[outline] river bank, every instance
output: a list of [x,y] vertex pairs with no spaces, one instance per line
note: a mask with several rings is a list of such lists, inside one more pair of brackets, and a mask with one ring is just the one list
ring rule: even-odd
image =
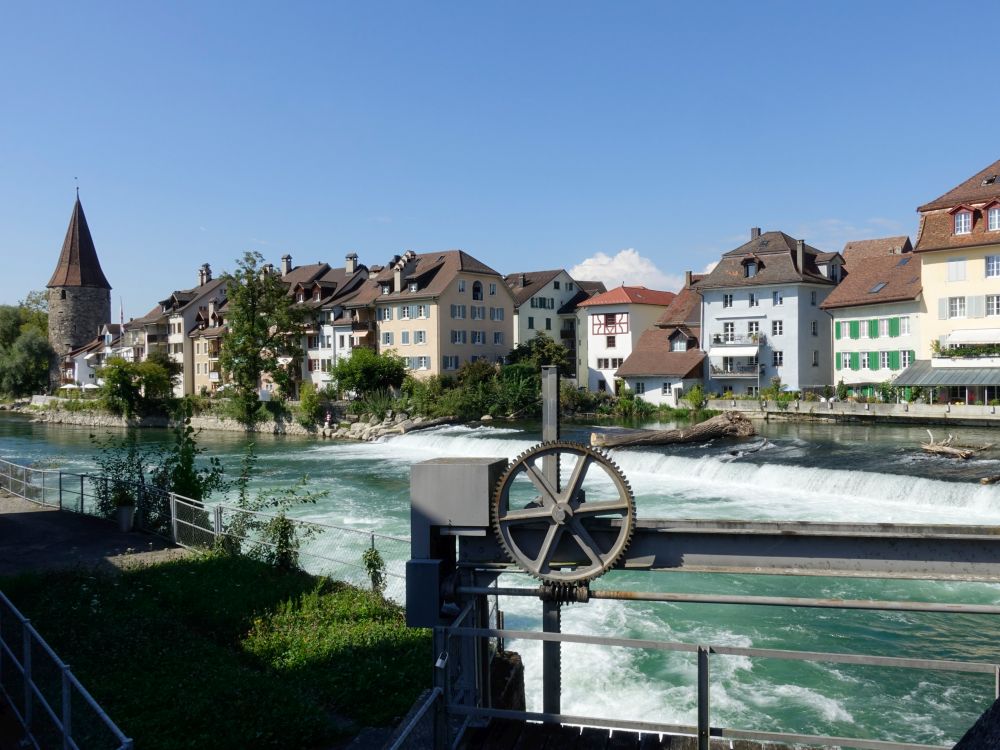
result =
[[855,422],[863,422],[869,424],[947,424],[963,426],[1000,426],[1000,416],[995,405],[933,404],[911,403],[871,403],[802,401],[780,402],[734,399],[714,399],[707,402],[706,409],[721,411],[737,411],[751,418],[769,420]]

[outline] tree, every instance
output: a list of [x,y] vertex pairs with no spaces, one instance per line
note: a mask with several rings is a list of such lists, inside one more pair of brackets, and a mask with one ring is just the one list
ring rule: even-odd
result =
[[536,371],[547,365],[554,365],[558,367],[561,377],[572,377],[574,373],[568,349],[539,330],[535,337],[519,344],[513,349],[508,357],[508,362],[513,364],[520,363],[531,364]]
[[46,391],[49,383],[50,365],[55,356],[46,336],[32,328],[21,332],[8,348],[0,347],[0,393],[15,397]]
[[403,359],[391,352],[380,354],[366,348],[355,348],[349,358],[338,360],[332,370],[332,375],[341,389],[355,392],[360,397],[381,390],[392,388],[397,389],[401,386],[406,374],[406,367]]
[[98,374],[102,381],[100,395],[105,407],[111,412],[130,418],[151,412],[154,408],[161,407],[172,397],[172,387],[170,377],[165,368],[161,365],[149,360],[139,363],[132,363],[118,357],[113,357],[108,359]]
[[206,500],[215,490],[226,489],[223,468],[219,459],[215,457],[210,457],[207,465],[197,465],[197,458],[206,451],[196,443],[198,432],[191,426],[192,406],[189,399],[184,399],[180,403],[174,428],[174,445],[162,455],[160,464],[153,469],[151,479],[154,485],[167,492],[172,492],[187,498],[200,501]]
[[259,409],[258,396],[261,375],[268,375],[285,395],[291,392],[294,375],[302,360],[301,340],[304,330],[305,308],[296,306],[279,276],[263,268],[263,256],[256,252],[247,252],[237,263],[236,272],[223,274],[227,284],[228,314],[227,319],[228,333],[221,343],[220,366],[229,374],[235,395],[237,419],[249,430],[258,420]]

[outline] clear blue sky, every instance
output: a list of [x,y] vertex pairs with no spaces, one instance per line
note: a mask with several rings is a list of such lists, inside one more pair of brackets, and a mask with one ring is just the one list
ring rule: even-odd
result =
[[916,232],[916,208],[1000,157],[996,133],[1000,96],[994,69],[1000,9],[990,4],[892,3],[461,2],[433,3],[75,2],[5,4],[0,17],[0,302],[13,302],[48,282],[64,235],[73,200],[75,177],[113,295],[114,316],[122,295],[127,317],[141,314],[174,289],[192,286],[202,261],[221,271],[246,249],[257,249],[274,261],[288,251],[297,263],[325,260],[337,265],[353,249],[365,263],[385,263],[392,253],[462,247],[503,273],[574,265],[629,249],[610,273],[638,264],[649,279],[667,282],[740,244],[752,225],[784,230],[828,251],[851,239]]

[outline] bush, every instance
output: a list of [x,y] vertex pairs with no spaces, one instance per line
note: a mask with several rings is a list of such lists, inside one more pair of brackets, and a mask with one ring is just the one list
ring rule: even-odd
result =
[[340,390],[353,391],[359,398],[374,391],[399,388],[406,377],[405,360],[391,352],[380,354],[366,348],[354,348],[350,357],[338,359],[331,373]]
[[848,397],[849,393],[849,389],[842,378],[838,382],[836,386],[836,394],[837,398],[841,401],[845,401]]
[[322,418],[321,414],[322,406],[320,398],[314,385],[310,382],[305,382],[300,387],[300,398],[296,416],[299,423],[304,427],[315,426]]
[[355,402],[355,407],[359,413],[365,413],[375,415],[381,419],[385,417],[387,413],[395,408],[397,404],[397,400],[389,390],[383,389],[370,392]]
[[699,411],[703,409],[707,402],[704,390],[701,385],[697,384],[691,388],[683,398],[688,404],[693,411]]

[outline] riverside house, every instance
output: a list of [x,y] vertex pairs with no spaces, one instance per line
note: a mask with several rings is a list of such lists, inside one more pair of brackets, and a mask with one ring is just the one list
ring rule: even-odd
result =
[[920,227],[914,251],[920,262],[923,291],[928,311],[922,325],[918,359],[896,379],[896,385],[932,388],[940,400],[973,404],[1000,399],[1000,161],[996,161],[939,197],[919,207]]
[[580,372],[578,383],[593,392],[616,392],[615,378],[618,370],[632,353],[642,333],[651,327],[664,312],[676,296],[673,292],[653,290],[640,286],[627,286],[623,285],[585,300],[578,304],[581,320],[587,338],[586,351],[587,363],[586,372]]
[[[196,393],[195,385],[193,341],[189,335],[195,326],[195,322],[200,310],[207,308],[210,303],[221,304],[225,294],[225,279],[213,279],[209,264],[202,265],[198,272],[198,286],[187,290],[174,291],[167,299],[160,302],[160,306],[167,330],[166,342],[168,358],[180,366],[181,374],[174,382],[174,394],[179,397]],[[154,324],[161,324],[163,319],[157,317]],[[150,354],[147,347],[146,358]]]
[[847,243],[843,252],[845,261],[844,278],[820,306],[832,316],[834,356],[834,382],[844,382],[852,395],[874,396],[878,383],[894,380],[902,371],[916,360],[921,322],[926,312],[921,291],[920,261],[913,253],[909,237],[901,236]]
[[754,396],[775,377],[780,377],[783,385],[792,390],[822,387],[832,382],[830,317],[819,307],[840,281],[843,258],[839,253],[822,252],[780,231],[761,232],[757,227],[751,229],[749,242],[724,254],[717,266],[697,284],[702,297],[702,347],[707,350],[709,362],[708,390]]

